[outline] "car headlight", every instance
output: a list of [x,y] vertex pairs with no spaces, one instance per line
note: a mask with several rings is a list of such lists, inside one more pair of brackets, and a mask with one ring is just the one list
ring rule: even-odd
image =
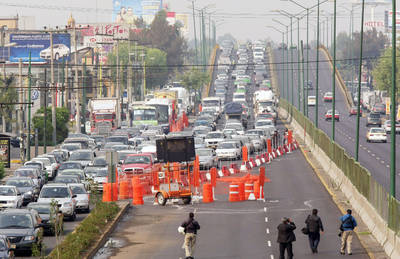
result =
[[31,241],[35,239],[35,236],[31,235],[27,236],[25,236],[24,240],[27,241]]
[[62,205],[65,207],[72,207],[72,202],[66,202]]
[[6,202],[13,204],[18,202],[15,200],[10,200]]
[[32,191],[28,191],[23,194],[25,195],[32,195]]

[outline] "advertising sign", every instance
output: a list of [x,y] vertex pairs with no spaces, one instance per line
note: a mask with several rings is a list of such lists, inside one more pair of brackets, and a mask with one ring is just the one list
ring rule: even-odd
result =
[[[392,28],[392,11],[385,11],[385,22],[387,26],[387,27],[390,31]],[[399,31],[400,29],[400,12],[398,11],[396,11],[396,31]]]
[[143,18],[146,23],[149,24],[151,23],[158,11],[162,10],[162,0],[113,0],[113,14],[112,18],[116,23],[127,24],[134,24],[134,21],[138,18]]
[[[10,43],[14,43],[16,45],[11,47],[10,54],[10,62],[19,62],[20,57],[24,63],[29,61],[29,51],[31,54],[31,63],[44,63],[48,62],[51,58],[50,39],[50,33],[42,33],[40,34],[10,34]],[[70,53],[71,44],[70,39],[70,34],[62,33],[53,33],[53,58],[55,61],[62,62],[63,58],[69,59]]]
[[364,26],[372,28],[383,28],[385,26],[384,21],[366,21],[365,23],[364,21]]
[[83,29],[80,29],[80,33],[82,37],[90,36],[109,35],[114,37],[112,38],[121,39],[128,39],[129,37],[129,29],[128,25],[113,23],[108,23],[100,24],[102,23],[98,24],[79,24],[78,27]]
[[6,168],[10,168],[10,138],[0,137],[0,163],[3,163]]
[[96,48],[97,47],[102,47],[103,44],[112,45],[114,42],[114,38],[111,36],[102,36],[96,35],[98,36],[85,36],[83,40],[83,45],[86,47]]

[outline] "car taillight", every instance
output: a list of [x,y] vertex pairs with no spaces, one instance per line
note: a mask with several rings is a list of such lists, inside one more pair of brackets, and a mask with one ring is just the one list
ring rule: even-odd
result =
[[370,134],[369,136],[374,136],[374,134]]

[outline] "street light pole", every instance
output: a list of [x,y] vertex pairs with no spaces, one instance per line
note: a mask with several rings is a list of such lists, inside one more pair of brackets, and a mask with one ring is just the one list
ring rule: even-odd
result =
[[28,123],[27,142],[27,160],[29,161],[31,158],[31,116],[31,74],[31,53],[29,50],[29,58],[28,77]]
[[197,42],[196,29],[195,12],[194,5],[194,1],[192,1],[193,18],[194,33],[195,47],[195,63],[197,66],[198,62],[198,51]]
[[285,94],[285,87],[284,67],[284,54],[285,50],[284,45],[284,32],[272,26],[266,26],[269,28],[273,29],[278,32],[282,34],[282,40],[281,44],[282,48],[282,57],[281,66],[282,84],[282,96],[286,95]]
[[318,0],[317,11],[317,37],[316,56],[316,81],[315,98],[316,102],[315,109],[315,125],[317,129],[318,127],[318,118],[319,120],[318,113],[318,109],[319,99],[318,95],[319,87],[319,53],[320,37],[320,33],[319,35],[320,29],[320,25],[319,21],[320,15],[320,0]]
[[333,96],[332,103],[332,133],[331,137],[332,141],[335,141],[335,97],[336,75],[336,1],[338,0],[334,0],[334,11],[333,20],[334,18],[333,25],[333,63],[332,82],[332,98]]
[[359,159],[359,134],[360,126],[359,128],[360,120],[360,104],[361,86],[362,66],[363,43],[364,23],[364,10],[365,0],[362,0],[362,7],[361,22],[360,43],[360,52],[358,81],[358,89],[357,112],[356,133],[356,143],[355,158],[357,162]]
[[397,26],[396,21],[396,1],[392,1],[392,68],[391,101],[391,105],[390,109],[391,113],[391,139],[390,174],[390,195],[395,198],[396,192],[396,46],[397,48],[396,41],[396,32]]
[[56,101],[57,91],[55,86],[54,73],[54,50],[53,45],[54,47],[53,40],[53,33],[54,32],[50,31],[50,43],[51,51],[50,66],[52,94],[52,125],[53,129],[52,134],[52,140],[54,148],[56,145],[56,131],[57,133],[56,124],[56,107],[57,99]]

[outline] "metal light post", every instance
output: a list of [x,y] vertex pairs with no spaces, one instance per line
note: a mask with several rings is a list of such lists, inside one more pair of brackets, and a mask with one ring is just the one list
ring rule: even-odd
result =
[[359,134],[360,126],[359,128],[360,120],[360,104],[361,86],[362,66],[363,43],[364,23],[364,10],[365,0],[362,0],[362,9],[361,22],[360,43],[360,52],[358,81],[358,91],[357,109],[357,113],[356,134],[356,143],[355,158],[357,162],[359,159]]
[[333,96],[332,103],[332,133],[331,137],[332,141],[335,141],[335,97],[336,75],[336,1],[338,0],[334,0],[334,13],[333,17],[334,21],[333,22],[333,63],[332,82],[332,98]]
[[282,35],[282,57],[281,66],[282,72],[281,70],[282,78],[282,96],[286,95],[284,89],[285,91],[284,69],[284,51],[285,53],[284,44],[284,32],[279,30],[272,26],[267,26],[267,27],[272,29],[276,31],[281,33]]
[[395,198],[396,192],[396,130],[396,126],[395,122],[396,118],[396,46],[396,32],[397,26],[396,21],[396,1],[392,1],[392,73],[391,96],[391,105],[390,109],[391,113],[391,142],[390,165],[390,195]]
[[27,142],[28,140],[27,149],[27,160],[29,161],[31,158],[31,117],[31,75],[31,53],[29,50],[29,58],[28,77],[28,123]]
[[315,110],[315,125],[317,129],[318,127],[318,118],[319,120],[318,114],[318,110],[319,100],[318,96],[319,86],[319,53],[320,37],[320,33],[319,35],[320,29],[320,25],[319,21],[320,15],[320,0],[318,0],[317,11],[317,37],[316,56],[316,80],[315,97],[316,101]]
[[[287,80],[286,81],[286,96],[285,96],[287,101],[289,101],[289,67],[288,69],[289,63],[289,52],[288,48],[289,44],[289,25],[286,25],[275,19],[271,19],[274,21],[286,27],[286,48],[287,52],[286,57],[286,76]],[[281,72],[284,73],[284,72],[285,71]]]

